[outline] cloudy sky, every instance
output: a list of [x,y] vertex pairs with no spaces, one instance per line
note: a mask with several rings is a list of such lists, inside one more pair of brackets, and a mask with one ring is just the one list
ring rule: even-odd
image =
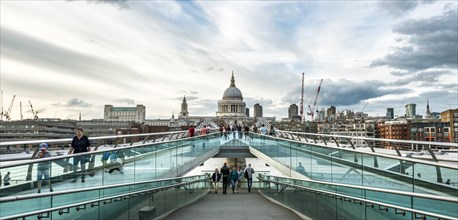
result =
[[371,115],[385,115],[387,108],[395,108],[395,114],[405,114],[404,104],[417,103],[417,113],[425,115],[427,98],[432,111],[439,112],[458,107],[458,54],[457,1],[224,1],[132,1],[126,0],[104,1],[13,1],[1,0],[1,80],[0,85],[3,92],[3,109],[7,110],[13,95],[17,95],[11,113],[13,119],[19,119],[21,101],[24,118],[31,118],[29,99],[40,117],[59,117],[65,119],[77,119],[80,111],[83,119],[103,118],[103,105],[125,106],[146,105],[147,118],[170,118],[173,112],[178,113],[183,96],[187,97],[190,115],[215,115],[217,103],[230,83],[231,72],[234,71],[236,86],[242,91],[244,99],[251,111],[254,104],[259,103],[264,107],[264,116],[286,117],[289,104],[300,104],[301,76],[305,72],[305,107],[313,101],[319,81],[323,79],[318,105],[320,109],[335,105],[338,111],[346,110],[361,111],[368,102],[365,112]]

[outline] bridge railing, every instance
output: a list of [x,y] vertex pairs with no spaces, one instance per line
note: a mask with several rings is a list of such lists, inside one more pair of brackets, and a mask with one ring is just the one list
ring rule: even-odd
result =
[[[211,137],[216,134],[188,138],[185,132],[168,132],[159,133],[132,135],[125,135],[89,138],[92,142],[92,151],[84,153],[56,156],[46,158],[9,161],[0,162],[0,172],[2,179],[9,173],[10,179],[6,185],[4,180],[0,187],[0,196],[19,194],[31,194],[65,190],[71,188],[81,188],[151,180],[155,179],[179,176],[200,163],[216,154],[219,150],[219,140]],[[25,141],[29,144],[37,145],[42,142],[68,144],[72,139],[60,139],[55,140]],[[0,147],[21,145],[25,142],[2,142]],[[124,144],[124,140],[130,140]]]
[[376,186],[381,188],[403,190],[418,192],[426,192],[434,194],[439,194],[443,193],[458,196],[458,174],[458,162],[436,162],[391,154],[357,149],[340,147],[335,144],[311,141],[305,142],[303,136],[301,140],[282,137],[280,134],[275,137],[266,135],[251,134],[253,138],[249,143],[252,151],[256,151],[260,154],[265,155],[267,159],[278,165],[276,168],[292,177],[301,177],[324,181],[365,186]]
[[304,215],[312,219],[431,219],[458,219],[458,213],[455,208],[458,206],[458,201],[457,197],[451,197],[405,192],[368,187],[332,183],[319,181],[288,178],[264,175],[259,176],[261,194],[282,205],[287,206]]
[[210,188],[208,182],[210,177],[207,175],[144,181],[132,183],[127,183],[67,190],[45,194],[23,195],[19,195],[0,198],[1,210],[0,215],[0,219],[30,219],[28,218],[48,219],[151,219],[166,215],[183,206],[189,204],[207,194]]

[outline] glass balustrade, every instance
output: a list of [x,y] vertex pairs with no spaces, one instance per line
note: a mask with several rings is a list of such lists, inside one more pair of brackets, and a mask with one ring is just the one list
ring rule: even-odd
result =
[[113,219],[122,216],[122,219],[140,219],[150,219],[160,216],[175,209],[190,203],[206,194],[209,190],[209,175],[196,176],[170,179],[118,184],[108,186],[83,188],[63,191],[54,193],[27,195],[0,198],[1,204],[1,209],[0,218],[15,218],[36,219],[37,217],[57,219]]
[[412,219],[416,216],[419,217],[424,216],[430,218],[437,218],[438,216],[445,219],[453,219],[458,218],[458,214],[457,209],[458,201],[456,197],[448,196],[436,196],[425,194],[401,192],[393,190],[381,190],[377,188],[373,188],[315,181],[311,180],[304,180],[262,175],[260,175],[260,190],[264,195],[313,219],[403,219]]
[[254,138],[249,142],[250,146],[270,158],[275,160],[282,167],[287,170],[288,176],[307,178],[323,181],[397,190],[442,195],[458,195],[458,174],[458,169],[457,165],[450,165],[390,155],[357,151],[349,148],[341,148],[334,146],[326,146],[291,140],[280,139],[269,136],[257,135],[253,135]]
[[[41,185],[41,193],[51,192],[51,187],[54,192],[79,188],[103,186],[124,183],[132,183],[163,178],[176,177],[193,168],[218,152],[220,143],[218,139],[213,137],[219,134],[211,134],[206,136],[192,138],[172,140],[155,143],[150,142],[120,145],[113,147],[113,145],[104,145],[98,146],[99,150],[81,154],[74,154],[66,156],[59,156],[41,159],[1,162],[0,172],[3,176],[10,172],[10,185],[0,187],[0,196],[36,194],[38,190],[38,186]],[[84,171],[80,162],[76,165],[75,161],[84,161]],[[47,174],[49,178],[43,175],[40,182],[38,174]]]

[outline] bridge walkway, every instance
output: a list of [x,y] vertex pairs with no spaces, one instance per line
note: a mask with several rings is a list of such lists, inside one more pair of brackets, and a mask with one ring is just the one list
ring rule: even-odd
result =
[[216,195],[212,190],[203,198],[193,203],[174,212],[164,219],[171,220],[198,219],[200,220],[221,219],[233,220],[234,219],[267,219],[277,220],[280,219],[302,219],[295,212],[271,202],[260,194],[254,189],[249,193],[246,188],[239,189],[239,194],[233,194],[228,188],[228,194],[222,194],[222,189],[220,189]]

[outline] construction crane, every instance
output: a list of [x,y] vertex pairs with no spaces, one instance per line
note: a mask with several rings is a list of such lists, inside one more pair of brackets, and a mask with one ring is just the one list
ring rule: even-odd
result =
[[399,108],[398,109],[397,113],[396,114],[399,118],[399,114],[402,107],[404,103],[404,102],[403,100]]
[[38,111],[34,111],[31,101],[29,99],[29,102],[33,116],[32,118],[33,120],[37,120],[38,118],[37,113],[38,115]]
[[6,121],[10,121],[11,117],[10,116],[13,105],[15,98],[16,95],[13,95],[13,97],[7,111],[4,113],[4,115],[6,119]]
[[364,111],[369,103],[370,102],[366,102],[366,103],[362,109],[361,112],[361,118],[360,122],[363,122],[364,120]]
[[317,101],[320,91],[320,90],[322,83],[323,79],[321,79],[319,85],[314,99],[313,106],[309,105],[311,104],[308,105],[310,112],[306,113],[311,116],[311,120],[313,123],[314,119],[315,110],[317,102]]
[[22,106],[22,102],[20,100],[20,119],[22,122],[23,118]]
[[302,123],[305,119],[304,114],[303,102],[304,90],[304,73],[302,73],[302,87],[301,98],[300,107],[301,121]]

